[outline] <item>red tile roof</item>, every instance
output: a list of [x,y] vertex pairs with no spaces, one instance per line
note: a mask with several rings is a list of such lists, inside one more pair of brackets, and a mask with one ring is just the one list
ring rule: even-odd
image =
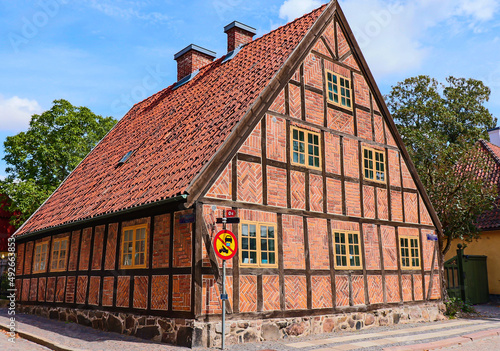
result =
[[[495,184],[500,188],[500,147],[497,146],[489,142],[480,139],[479,143],[483,150],[489,155],[493,158],[494,162],[492,163],[492,167],[488,176],[489,181],[493,184]],[[500,193],[496,200],[496,205],[494,209],[490,211],[486,212],[479,217],[477,226],[481,230],[489,230],[496,229],[500,228]]]
[[[191,183],[224,142],[235,127],[286,61],[324,10],[324,6],[244,46],[235,58],[222,64],[223,57],[202,68],[193,80],[177,89],[173,89],[173,85],[135,105],[81,163],[50,197],[18,231],[16,236],[145,205],[184,194]],[[125,164],[117,166],[119,160],[130,150],[136,150]]]

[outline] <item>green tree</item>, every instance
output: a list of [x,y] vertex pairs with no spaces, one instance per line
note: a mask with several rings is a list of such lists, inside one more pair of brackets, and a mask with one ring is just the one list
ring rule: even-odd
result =
[[15,218],[15,224],[20,225],[33,213],[116,123],[114,117],[103,117],[95,114],[89,109],[85,107],[76,107],[65,100],[55,100],[51,109],[39,115],[33,115],[28,130],[7,138],[4,143],[5,153],[4,159],[8,165],[6,169],[7,179],[0,183],[0,192],[8,196],[11,200],[10,211],[22,213]]
[[[484,105],[489,99],[491,90],[479,80],[447,77],[445,85],[427,76],[419,76],[407,79],[397,84],[386,98],[387,104],[419,175],[442,224],[444,237],[439,237],[439,246],[443,254],[449,250],[453,239],[458,238],[469,241],[478,238],[479,232],[475,225],[478,215],[493,208],[497,189],[487,178],[488,170],[492,164],[492,160],[479,150],[477,143],[479,139],[489,140],[487,129],[495,127],[497,121]],[[482,169],[487,172],[477,172]]]

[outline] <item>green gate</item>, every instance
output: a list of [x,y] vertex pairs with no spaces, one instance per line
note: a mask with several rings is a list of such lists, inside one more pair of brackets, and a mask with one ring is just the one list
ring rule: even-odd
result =
[[449,297],[455,297],[460,298],[464,301],[468,301],[473,304],[485,303],[489,301],[489,293],[487,271],[487,256],[463,255],[462,245],[458,243],[457,255],[444,263],[444,267],[445,277],[447,285],[447,289]]

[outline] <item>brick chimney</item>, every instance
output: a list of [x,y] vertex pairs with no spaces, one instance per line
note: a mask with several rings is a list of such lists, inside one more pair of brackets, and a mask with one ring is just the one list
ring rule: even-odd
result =
[[189,75],[202,67],[212,62],[216,58],[216,53],[196,45],[192,44],[185,48],[174,55],[174,58],[177,62],[177,68],[178,72],[177,79],[179,81],[183,78]]
[[256,35],[256,29],[252,27],[248,26],[237,21],[235,21],[224,27],[224,31],[228,36],[228,52],[235,50],[238,46],[246,44],[252,41],[254,36]]
[[488,130],[489,135],[490,139],[490,142],[495,145],[500,147],[500,127],[498,127]]

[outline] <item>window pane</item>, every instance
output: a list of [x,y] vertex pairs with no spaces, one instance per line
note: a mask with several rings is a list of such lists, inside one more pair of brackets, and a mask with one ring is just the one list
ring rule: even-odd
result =
[[267,240],[265,239],[261,239],[261,249],[262,251],[266,251],[268,250],[267,245]]
[[256,225],[250,225],[250,237],[256,237]]
[[305,155],[301,154],[300,153],[299,162],[301,164],[305,164]]
[[243,251],[245,252],[242,252],[242,262],[245,263],[249,263],[248,257],[249,259],[249,253],[247,251]]
[[267,250],[271,251],[275,251],[275,242],[274,240],[270,240],[268,241],[269,249]]
[[262,252],[261,257],[261,263],[267,264],[268,262],[267,252]]
[[268,226],[268,234],[269,238],[274,238],[274,227],[270,226],[269,228]]
[[262,238],[266,238],[267,236],[267,227],[265,226],[261,226],[261,236]]
[[255,238],[251,238],[253,239],[250,239],[250,249],[253,250],[257,250],[256,242],[257,242]]
[[244,250],[248,250],[249,247],[248,242],[249,239],[247,238],[242,238],[242,249]]
[[269,264],[274,264],[276,263],[275,258],[275,254],[276,253],[273,252],[269,253]]
[[250,252],[250,262],[248,263],[257,263],[257,253],[255,252]]

